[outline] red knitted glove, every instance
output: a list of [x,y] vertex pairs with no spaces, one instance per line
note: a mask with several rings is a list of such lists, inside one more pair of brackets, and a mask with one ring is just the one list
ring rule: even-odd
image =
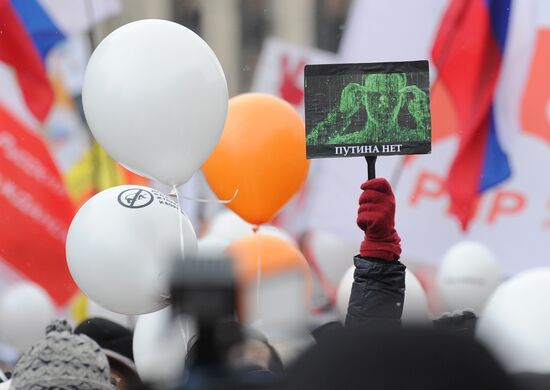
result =
[[390,185],[386,179],[380,178],[376,178],[365,182],[360,186],[363,191],[359,199],[359,206],[357,224],[365,233],[364,239],[361,244],[360,251],[360,256],[383,259],[389,261],[393,261],[399,259],[401,253],[400,238],[395,229],[395,198]]

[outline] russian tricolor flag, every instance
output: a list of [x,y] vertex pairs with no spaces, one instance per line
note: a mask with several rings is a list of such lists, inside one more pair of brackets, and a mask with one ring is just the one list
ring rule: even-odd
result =
[[432,51],[433,62],[437,66],[440,80],[444,83],[454,103],[458,118],[459,146],[448,176],[448,189],[451,199],[451,212],[456,215],[465,230],[475,213],[480,194],[507,179],[511,173],[508,159],[499,141],[499,133],[505,129],[497,128],[494,114],[493,99],[505,48],[512,0],[452,0],[442,20]]
[[68,35],[81,33],[97,22],[120,11],[119,0],[0,0],[0,61],[10,66],[13,70],[26,104],[32,114],[40,121],[44,121],[54,101],[54,94],[46,72],[45,61],[48,52]]
[[64,36],[36,0],[0,0],[0,61],[5,62],[13,68],[25,100],[30,110],[37,119],[43,121],[47,115],[54,101],[54,94],[45,69],[44,60],[48,51],[57,43],[65,38]]

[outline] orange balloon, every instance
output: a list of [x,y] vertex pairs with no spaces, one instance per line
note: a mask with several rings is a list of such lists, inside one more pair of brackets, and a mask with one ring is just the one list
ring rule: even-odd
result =
[[[245,298],[247,291],[253,290],[257,287],[258,275],[258,267],[260,267],[260,280],[268,280],[272,277],[288,274],[297,273],[303,277],[303,295],[294,298],[301,300],[307,307],[311,299],[311,275],[308,264],[301,252],[291,244],[278,237],[267,235],[258,235],[254,234],[240,239],[232,243],[226,252],[230,255],[233,260],[239,288],[237,296],[238,305],[237,312],[240,319],[250,319],[249,307]],[[282,285],[278,288],[285,288],[288,286]]]
[[310,284],[310,272],[308,264],[302,253],[290,243],[276,236],[267,235],[254,234],[242,238],[232,243],[226,251],[234,258],[236,273],[239,281],[243,284],[248,284],[256,281],[258,268],[259,264],[261,267],[261,273],[262,277],[268,277],[280,273],[297,271],[304,275],[306,284]]
[[236,198],[226,205],[250,224],[258,225],[270,221],[282,207],[300,188],[306,179],[310,163],[306,158],[305,130],[303,120],[290,104],[279,98],[265,94],[255,93],[246,93],[230,99],[224,131],[219,143],[202,168],[209,186],[219,199],[232,199],[237,189]]

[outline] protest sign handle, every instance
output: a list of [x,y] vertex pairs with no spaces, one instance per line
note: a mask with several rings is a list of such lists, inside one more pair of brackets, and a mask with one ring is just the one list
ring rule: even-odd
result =
[[377,157],[378,156],[365,156],[365,157],[367,164],[368,180],[374,179],[376,176],[375,169],[375,165]]

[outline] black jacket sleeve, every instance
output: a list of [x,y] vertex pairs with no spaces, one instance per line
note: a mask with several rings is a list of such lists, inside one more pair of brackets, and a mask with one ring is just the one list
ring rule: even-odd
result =
[[403,308],[405,289],[405,266],[398,261],[390,262],[378,259],[355,256],[354,260],[355,268],[354,277],[346,321],[346,326],[351,327],[367,325],[395,325],[399,326]]

